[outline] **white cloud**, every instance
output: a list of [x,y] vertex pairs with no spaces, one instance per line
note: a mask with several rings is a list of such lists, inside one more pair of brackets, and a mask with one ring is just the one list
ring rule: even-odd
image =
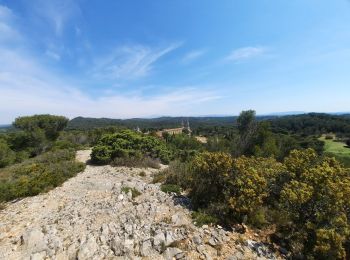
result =
[[245,48],[240,48],[232,51],[225,59],[225,60],[230,61],[239,61],[251,59],[262,55],[266,52],[266,48],[262,47],[243,47]]
[[111,53],[106,57],[95,60],[95,66],[93,70],[93,74],[98,78],[107,79],[133,79],[143,77],[148,75],[151,71],[155,62],[157,62],[160,58],[181,46],[181,43],[174,43],[164,48],[152,48],[140,45],[126,46],[118,47]]
[[204,55],[207,51],[208,50],[201,49],[199,50],[195,50],[188,53],[183,57],[182,62],[186,64],[192,62],[197,59]]

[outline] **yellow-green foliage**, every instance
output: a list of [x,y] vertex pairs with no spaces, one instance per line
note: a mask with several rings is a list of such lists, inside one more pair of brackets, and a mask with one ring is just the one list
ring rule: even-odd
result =
[[234,160],[229,154],[223,153],[212,153],[206,152],[197,156],[192,163],[193,175],[193,182],[191,194],[195,207],[200,208],[212,208],[215,204],[216,210],[221,209],[227,214],[225,221],[231,222],[235,219],[242,220],[247,217],[262,206],[265,199],[269,196],[272,191],[278,175],[284,171],[284,166],[272,158],[241,157]]
[[209,152],[204,152],[194,157],[193,162],[191,162],[193,178],[193,182],[191,194],[192,199],[194,204],[197,208],[206,207],[211,203],[213,203],[225,201],[225,194],[227,190],[227,186],[231,173],[233,160],[229,154],[220,152],[211,153]]
[[[285,161],[288,171],[290,181],[285,183],[280,195],[280,208],[288,213],[292,221],[292,226],[288,228],[293,234],[293,230],[298,230],[299,233],[293,236],[295,241],[302,245],[304,255],[308,256],[317,255],[319,259],[341,259],[345,258],[345,241],[349,242],[350,228],[349,222],[350,210],[350,174],[348,169],[344,168],[334,158],[318,158],[313,150],[308,150],[302,151],[293,151]],[[281,230],[286,230],[285,227],[280,227]]]
[[230,180],[230,193],[229,204],[233,211],[240,215],[248,215],[263,205],[264,201],[270,194],[278,176],[285,170],[283,165],[272,158],[257,158],[253,157],[249,158],[244,156],[233,160],[232,178]]
[[241,157],[233,159],[229,154],[205,152],[197,155],[190,164],[191,171],[189,173],[191,196],[194,208],[208,214],[213,215],[221,221],[228,223],[236,221],[245,221],[258,227],[268,224],[273,224],[277,226],[276,238],[284,241],[294,257],[299,257],[311,259],[342,259],[349,258],[350,230],[349,220],[350,214],[350,172],[333,158],[319,157],[313,149],[292,151],[282,164],[271,158]]

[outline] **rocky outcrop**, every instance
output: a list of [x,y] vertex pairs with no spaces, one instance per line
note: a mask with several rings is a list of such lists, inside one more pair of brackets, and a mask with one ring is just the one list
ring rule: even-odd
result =
[[[189,210],[181,205],[173,196],[163,193],[160,189],[159,185],[150,183],[153,175],[157,170],[151,169],[132,169],[123,167],[113,168],[109,166],[87,166],[86,170],[57,188],[48,193],[8,204],[6,208],[0,212],[0,259],[180,259],[278,259],[265,244],[244,237],[238,233],[226,231],[219,226],[215,227],[205,226],[199,228],[192,224]],[[140,192],[139,196],[133,198],[131,191],[125,193],[125,187],[134,188]],[[79,154],[80,161],[88,159],[83,154]]]

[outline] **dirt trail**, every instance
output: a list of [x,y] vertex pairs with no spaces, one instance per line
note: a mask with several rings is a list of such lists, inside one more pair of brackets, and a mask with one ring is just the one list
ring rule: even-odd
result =
[[[87,165],[85,171],[72,178],[50,192],[33,197],[26,198],[14,203],[9,203],[5,209],[0,212],[0,259],[133,259],[275,259],[275,255],[268,250],[267,246],[233,232],[224,231],[221,227],[211,227],[205,226],[198,228],[192,224],[189,210],[182,206],[188,202],[186,198],[176,197],[163,193],[160,189],[159,184],[151,184],[152,175],[159,170],[151,169],[142,169],[119,167]],[[85,163],[89,160],[90,150],[77,152],[77,160]],[[130,187],[140,192],[139,196],[133,198]]]

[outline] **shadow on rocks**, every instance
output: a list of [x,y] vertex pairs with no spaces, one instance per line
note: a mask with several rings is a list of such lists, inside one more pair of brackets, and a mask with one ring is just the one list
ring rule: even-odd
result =
[[185,208],[190,209],[192,208],[191,201],[188,197],[181,195],[175,195],[174,194],[173,199],[175,205],[179,205]]

